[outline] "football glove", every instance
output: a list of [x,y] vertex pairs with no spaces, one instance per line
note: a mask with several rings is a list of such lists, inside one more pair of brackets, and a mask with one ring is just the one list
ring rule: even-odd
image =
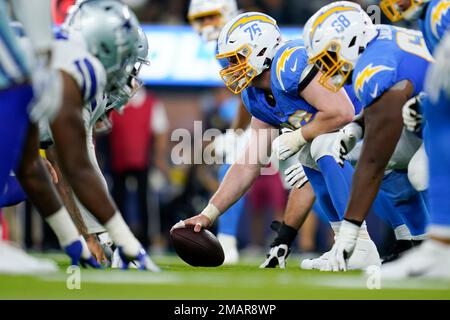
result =
[[362,138],[363,132],[362,128],[359,124],[355,122],[351,122],[340,130],[340,134],[337,143],[337,147],[338,151],[335,157],[337,162],[343,167],[346,156],[353,150],[353,149],[358,141]]
[[419,132],[421,129],[423,121],[423,117],[420,110],[420,106],[423,101],[425,97],[425,93],[420,93],[420,94],[408,100],[405,104],[402,109],[403,122],[407,130],[411,132]]
[[285,182],[291,186],[291,187],[300,189],[304,184],[308,182],[308,178],[307,178],[302,166],[301,163],[296,163],[285,170],[284,175],[285,173]]
[[304,138],[302,134],[301,128],[294,131],[287,132],[282,134],[275,139],[272,143],[272,149],[276,156],[280,160],[285,160],[287,159],[299,151],[307,142]]
[[348,271],[348,260],[353,253],[355,248],[360,229],[360,226],[346,220],[343,220],[340,227],[339,232],[339,236],[336,241],[330,253],[329,259],[326,268],[326,270],[322,269],[322,271]]

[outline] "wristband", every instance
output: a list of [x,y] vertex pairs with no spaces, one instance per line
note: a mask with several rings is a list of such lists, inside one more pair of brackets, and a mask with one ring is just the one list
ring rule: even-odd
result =
[[219,210],[211,203],[209,203],[203,210],[201,213],[201,214],[206,216],[207,217],[211,220],[211,224],[213,224],[216,219],[220,214]]

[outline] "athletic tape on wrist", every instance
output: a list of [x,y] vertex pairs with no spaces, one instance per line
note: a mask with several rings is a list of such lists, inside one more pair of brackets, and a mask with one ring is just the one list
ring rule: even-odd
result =
[[204,209],[201,213],[202,214],[209,218],[211,220],[211,224],[213,223],[220,214],[219,210],[212,204],[210,202]]

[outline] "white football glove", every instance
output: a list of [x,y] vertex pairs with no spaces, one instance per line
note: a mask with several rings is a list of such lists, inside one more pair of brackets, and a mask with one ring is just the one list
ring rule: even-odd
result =
[[308,183],[308,179],[301,164],[300,163],[296,163],[285,170],[284,175],[285,173],[285,182],[291,186],[291,187],[300,189],[307,181]]
[[353,149],[358,141],[362,138],[363,132],[362,128],[359,124],[355,122],[351,122],[340,130],[340,136],[337,142],[338,144],[337,149],[338,147],[338,152],[337,157],[335,156],[337,162],[342,166],[344,165],[345,158]]
[[421,92],[420,94],[408,100],[405,104],[402,109],[403,122],[407,130],[411,132],[416,132],[420,131],[423,121],[423,117],[420,111],[420,105],[423,101],[425,94]]
[[30,107],[29,115],[32,122],[37,123],[41,120],[47,121],[50,123],[54,120],[58,113],[62,103],[63,87],[62,78],[60,72],[47,66],[47,61],[44,59],[39,59],[31,77],[34,97]]
[[329,259],[326,268],[321,271],[347,271],[348,267],[348,261],[352,254],[355,248],[360,230],[360,226],[357,225],[343,219],[339,231],[339,236],[336,240],[335,244],[330,252]]
[[302,134],[301,128],[294,131],[287,132],[282,134],[275,139],[272,144],[272,149],[276,156],[280,160],[285,160],[287,159],[299,151],[307,142],[304,138]]

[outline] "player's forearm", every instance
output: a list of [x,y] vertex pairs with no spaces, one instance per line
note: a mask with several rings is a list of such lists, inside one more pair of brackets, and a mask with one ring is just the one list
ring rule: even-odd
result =
[[58,192],[74,223],[76,227],[80,233],[83,237],[87,238],[88,234],[88,231],[74,198],[72,190],[66,180],[66,179],[62,173],[56,160],[56,155],[53,147],[46,151],[47,159],[50,161],[58,176],[58,182],[56,185]]
[[53,40],[52,23],[50,5],[50,0],[35,0],[31,1],[27,0],[13,0],[11,3],[13,7],[15,16],[22,23],[27,35],[30,39],[36,52],[39,53],[43,53],[48,52],[51,48],[51,44]]
[[384,175],[384,167],[373,162],[361,162],[361,158],[353,177],[351,193],[349,202],[345,216],[346,219],[363,222],[366,218],[377,194]]
[[225,212],[230,207],[246,193],[260,173],[260,165],[242,164],[235,163],[231,166],[224,178],[217,191],[213,196],[210,201],[219,211],[221,213]]
[[352,121],[354,115],[349,112],[326,113],[319,111],[313,120],[302,128],[302,133],[305,140],[310,141],[314,139],[319,135],[335,131],[341,128]]
[[352,189],[348,207],[345,218],[362,222],[367,215],[378,192],[387,165],[394,151],[401,134],[403,126],[401,115],[401,108],[408,94],[401,93],[394,91],[390,91],[383,95],[380,99],[365,111],[365,125],[366,129],[362,151],[352,182]]
[[[117,210],[101,179],[93,167],[85,162],[76,167],[78,168],[69,167],[64,169],[68,180],[80,202],[84,205],[89,212],[92,212],[101,224],[105,224],[114,214]],[[89,185],[89,189],[85,187]]]
[[235,130],[240,129],[245,130],[249,125],[250,124],[251,116],[241,101],[239,106],[238,109],[237,114],[232,123],[231,128]]
[[25,192],[41,214],[45,217],[47,217],[53,214],[61,208],[62,204],[54,187],[47,170],[39,154],[39,147],[38,130],[35,125],[30,125],[24,147],[23,148],[23,155],[16,171],[17,176]]

